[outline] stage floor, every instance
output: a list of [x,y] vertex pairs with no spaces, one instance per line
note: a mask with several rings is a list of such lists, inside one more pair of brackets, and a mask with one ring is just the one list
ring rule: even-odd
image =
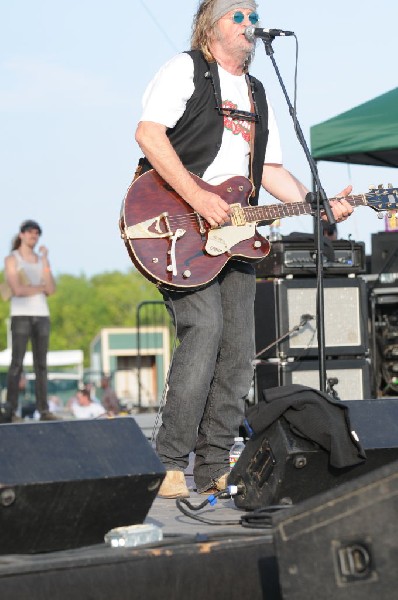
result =
[[[232,499],[222,499],[213,507],[205,508],[198,513],[202,517],[216,521],[216,526],[192,520],[179,511],[174,500],[156,498],[144,522],[154,524],[162,529],[164,538],[161,542],[146,546],[131,548],[113,548],[103,544],[71,550],[31,555],[12,555],[0,556],[0,600],[107,600],[162,599],[217,600],[241,598],[276,600],[281,599],[272,537],[269,530],[247,529],[238,524],[234,525],[225,523],[238,522],[242,512],[236,508]],[[205,498],[192,491],[190,502],[197,506]],[[193,478],[188,474],[188,486],[193,486]]]
[[[149,509],[144,521],[161,528],[164,540],[151,545],[128,548],[112,548],[104,543],[75,549],[29,555],[17,554],[0,556],[0,600],[153,600],[157,599],[178,600],[230,600],[246,598],[253,600],[281,600],[282,596],[278,579],[278,563],[271,529],[255,529],[244,527],[239,521],[248,514],[237,508],[232,498],[218,499],[215,506],[206,506],[192,514],[211,522],[201,522],[183,514],[178,508],[175,500],[156,498]],[[370,429],[374,440],[373,448],[395,449],[397,445],[398,399],[394,402],[360,401],[352,405],[356,431],[366,440]],[[147,439],[151,440],[156,415],[143,413],[133,416]],[[186,474],[191,496],[188,500],[196,507],[207,498],[195,492],[191,463]]]
[[[122,600],[183,599],[232,600],[248,596],[252,599],[281,600],[272,536],[270,530],[249,529],[238,523],[243,512],[236,508],[232,498],[219,499],[214,507],[209,505],[193,514],[215,522],[213,524],[200,522],[185,515],[178,509],[175,500],[155,498],[144,521],[159,527],[163,533],[163,540],[151,545],[128,548],[115,548],[102,544],[69,550],[36,554],[0,555],[0,600]],[[143,413],[133,416],[149,441],[156,415]],[[186,474],[188,487],[191,493],[189,500],[196,507],[207,498],[195,492],[191,463]]]

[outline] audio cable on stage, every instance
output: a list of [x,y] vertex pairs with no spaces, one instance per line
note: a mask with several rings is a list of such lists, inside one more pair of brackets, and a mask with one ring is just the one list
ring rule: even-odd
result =
[[280,510],[284,510],[290,507],[290,505],[273,505],[259,509],[253,511],[247,512],[241,516],[241,523],[242,527],[256,529],[272,529],[272,515]]
[[[189,511],[198,511],[209,505],[214,507],[220,497],[232,496],[239,493],[237,486],[231,485],[223,490],[217,492],[206,497],[207,498],[198,505],[194,505],[185,498],[176,498],[176,507],[185,515],[195,520],[212,525],[240,525],[240,520],[227,520],[223,521],[219,520],[208,519],[202,516],[194,514]],[[184,507],[187,506],[189,510]]]
[[256,529],[272,529],[272,515],[276,512],[287,508],[291,505],[273,505],[245,513],[236,520],[220,520],[210,519],[201,515],[194,514],[190,511],[199,511],[209,505],[213,506],[217,503],[218,498],[234,496],[240,493],[239,486],[229,485],[228,487],[214,494],[210,494],[204,501],[197,505],[193,505],[190,501],[185,498],[176,498],[176,507],[186,516],[194,520],[211,525],[241,525],[242,527]]

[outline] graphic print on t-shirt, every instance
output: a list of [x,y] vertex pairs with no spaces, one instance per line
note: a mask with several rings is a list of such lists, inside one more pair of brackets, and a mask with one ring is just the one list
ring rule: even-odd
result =
[[[241,135],[246,142],[250,144],[250,122],[245,120],[233,119],[230,116],[224,115],[224,128],[229,130],[235,135]],[[238,109],[236,104],[228,100],[222,102],[222,108],[231,109]]]

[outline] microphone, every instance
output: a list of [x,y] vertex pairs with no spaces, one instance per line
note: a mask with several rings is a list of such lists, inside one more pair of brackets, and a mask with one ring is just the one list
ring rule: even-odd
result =
[[289,36],[295,36],[294,32],[290,31],[286,31],[279,29],[267,29],[257,28],[253,26],[248,26],[245,30],[244,34],[247,40],[252,42],[256,38],[264,38],[275,37],[282,36],[280,37]]
[[308,321],[312,320],[316,317],[314,315],[308,314],[302,314],[300,320],[300,326],[301,326],[305,325]]

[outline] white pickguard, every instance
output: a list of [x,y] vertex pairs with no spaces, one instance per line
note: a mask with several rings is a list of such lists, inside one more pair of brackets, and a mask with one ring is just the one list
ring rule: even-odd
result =
[[250,223],[242,226],[227,225],[220,228],[209,230],[205,249],[208,254],[212,256],[218,256],[226,252],[229,252],[233,246],[242,241],[252,238],[256,234],[255,223]]
[[[172,234],[169,232],[162,233],[160,226],[160,222],[164,215],[161,215],[156,217],[128,227],[125,232],[126,237],[129,239],[160,238],[170,237]],[[155,232],[150,231],[150,228],[154,226]]]

